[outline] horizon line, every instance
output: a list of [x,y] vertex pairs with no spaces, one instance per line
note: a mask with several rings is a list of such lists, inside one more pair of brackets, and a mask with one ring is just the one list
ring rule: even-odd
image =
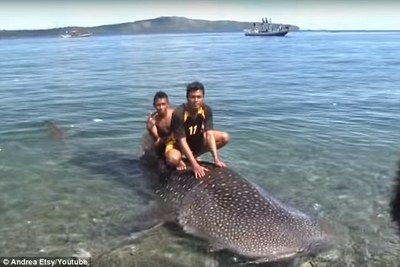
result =
[[[153,20],[161,18],[183,18],[191,20],[200,20],[214,22],[224,21],[228,21],[242,23],[253,23],[253,21],[240,21],[229,19],[221,20],[217,20],[197,19],[199,18],[194,19],[186,17],[180,16],[160,16],[158,17],[138,20],[118,23],[104,24],[93,26],[71,26],[73,25],[49,28],[27,29],[14,29],[10,30],[4,29],[0,29],[0,31],[4,32],[27,31],[42,31],[58,29],[78,27],[81,28],[94,28],[98,27],[116,25],[133,23],[150,20]],[[371,31],[369,32],[376,31],[400,31],[400,29],[301,29],[301,27],[297,25],[288,24],[288,25],[294,26],[299,28],[298,32],[299,31],[312,31],[317,32],[315,31],[346,32],[350,32]],[[288,23],[275,23],[278,24],[286,24]]]

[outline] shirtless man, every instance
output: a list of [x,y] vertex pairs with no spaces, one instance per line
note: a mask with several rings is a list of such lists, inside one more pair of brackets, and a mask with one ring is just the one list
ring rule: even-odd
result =
[[205,172],[209,170],[201,165],[197,162],[197,157],[205,152],[210,151],[213,157],[215,165],[219,167],[226,167],[225,163],[221,160],[217,150],[225,145],[229,142],[229,135],[225,132],[217,131],[213,129],[213,124],[212,109],[204,103],[204,86],[199,82],[193,82],[188,85],[186,95],[187,99],[187,103],[180,106],[175,109],[172,115],[171,126],[171,138],[168,139],[165,152],[167,164],[171,166],[177,167],[177,169],[185,169],[186,165],[182,160],[183,153],[192,166],[196,180],[205,176]]
[[154,141],[154,147],[156,151],[159,156],[164,156],[166,141],[170,134],[171,119],[173,111],[169,106],[169,101],[168,96],[164,91],[160,91],[155,94],[153,101],[153,105],[156,111],[149,115],[147,122],[147,129],[149,133],[152,137]]

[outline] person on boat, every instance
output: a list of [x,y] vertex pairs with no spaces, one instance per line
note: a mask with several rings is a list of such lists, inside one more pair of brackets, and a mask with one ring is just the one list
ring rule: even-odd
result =
[[204,177],[208,169],[202,166],[198,162],[198,156],[208,151],[212,154],[216,167],[227,167],[221,159],[218,153],[217,149],[221,148],[229,142],[229,135],[225,132],[217,131],[213,129],[213,116],[212,109],[204,103],[205,90],[203,84],[197,81],[188,84],[186,94],[187,102],[176,108],[172,114],[171,125],[171,136],[167,142],[165,155],[167,164],[181,170],[186,169],[186,165],[182,158],[182,154],[185,156],[191,165],[196,179]]
[[154,141],[153,146],[155,150],[160,157],[164,156],[166,141],[170,135],[170,131],[171,121],[173,110],[170,106],[168,96],[164,91],[158,91],[154,96],[153,105],[156,111],[150,114],[147,120],[147,130]]

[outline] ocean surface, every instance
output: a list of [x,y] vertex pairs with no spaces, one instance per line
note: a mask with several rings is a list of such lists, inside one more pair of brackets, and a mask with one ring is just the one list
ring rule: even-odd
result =
[[[228,166],[262,187],[280,200],[321,219],[333,227],[338,246],[312,260],[323,266],[400,266],[400,240],[390,219],[389,208],[392,181],[400,155],[400,32],[293,32],[282,38],[245,37],[242,33],[198,34],[174,34],[98,37],[75,39],[50,38],[0,39],[0,256],[86,256],[104,266],[128,266],[127,259],[132,266],[231,266],[232,257],[207,252],[204,242],[172,229],[158,228],[134,237],[129,230],[136,223],[139,215],[151,210],[155,203],[144,172],[139,163],[141,138],[145,132],[145,121],[152,108],[152,97],[157,90],[165,90],[173,106],[185,103],[185,84],[196,80],[201,81],[206,87],[206,102],[214,109],[214,128],[229,132],[232,141],[220,151],[222,158]],[[46,121],[55,122],[64,134],[64,139],[56,141],[52,138]],[[300,264],[311,259],[302,258],[291,264]]]

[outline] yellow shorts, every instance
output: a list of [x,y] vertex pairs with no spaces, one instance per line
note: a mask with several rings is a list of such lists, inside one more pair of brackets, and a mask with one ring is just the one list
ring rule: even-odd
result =
[[176,145],[177,143],[175,138],[171,136],[171,137],[168,138],[166,143],[165,152],[166,153],[172,149],[176,148]]

